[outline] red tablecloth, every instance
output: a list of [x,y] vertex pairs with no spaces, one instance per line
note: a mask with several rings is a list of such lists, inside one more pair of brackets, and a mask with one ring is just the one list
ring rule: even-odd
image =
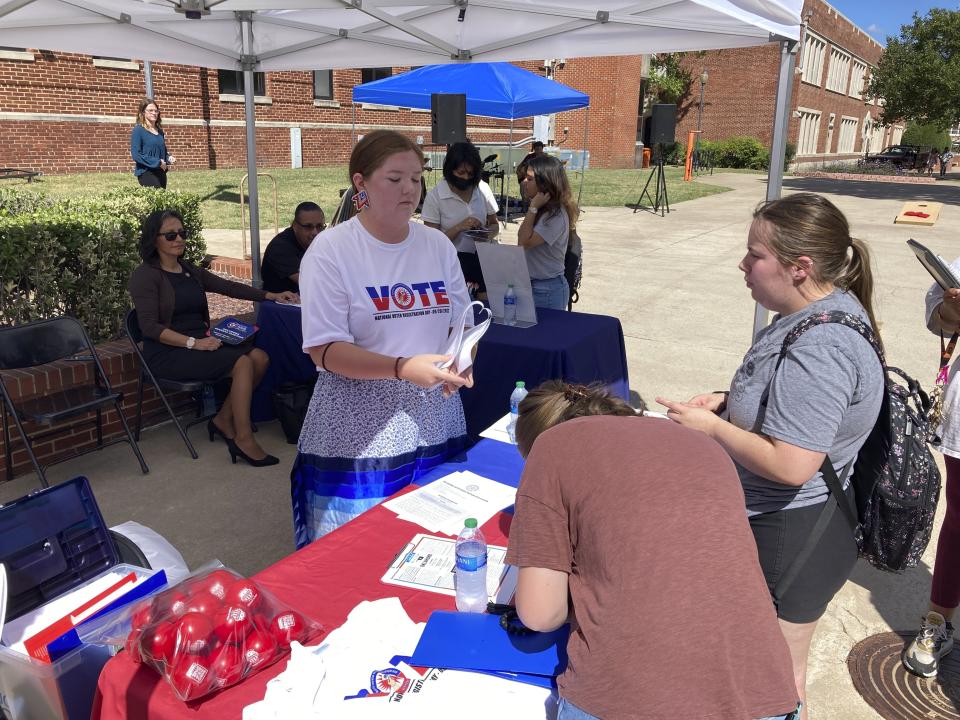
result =
[[[323,623],[328,632],[344,623],[350,611],[361,601],[397,596],[412,619],[417,622],[425,621],[434,609],[454,609],[453,597],[380,583],[380,579],[396,555],[415,534],[424,530],[419,526],[400,519],[379,505],[335,531],[257,574],[255,579],[282,601]],[[91,720],[189,718],[219,720],[240,718],[244,707],[263,698],[267,682],[286,668],[286,658],[237,685],[201,701],[187,705],[177,699],[167,684],[152,669],[133,663],[124,652],[108,661],[100,676]],[[505,545],[512,515],[501,513],[481,528],[490,544]]]

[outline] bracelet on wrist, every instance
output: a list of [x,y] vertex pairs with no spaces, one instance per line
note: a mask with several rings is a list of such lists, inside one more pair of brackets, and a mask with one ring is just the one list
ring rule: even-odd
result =
[[401,379],[399,375],[399,369],[401,361],[404,359],[402,356],[398,356],[395,360],[394,367],[394,377],[399,380]]

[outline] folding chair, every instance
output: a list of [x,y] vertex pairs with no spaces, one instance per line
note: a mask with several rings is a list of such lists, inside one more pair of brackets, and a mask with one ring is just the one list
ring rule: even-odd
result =
[[[190,427],[204,422],[213,417],[211,413],[204,414],[202,408],[204,387],[228,380],[229,375],[212,382],[196,380],[173,380],[156,377],[145,360],[140,345],[143,338],[135,309],[130,309],[125,317],[125,330],[138,358],[141,368],[138,387],[136,425],[134,435],[139,440],[142,427],[142,410],[144,387],[146,380],[154,386],[170,417],[173,421],[192,458],[198,460],[198,455],[187,434]],[[180,421],[163,391],[178,392],[189,392],[195,396],[197,403],[196,416],[184,426]]]
[[[29,436],[22,423],[29,421],[42,426],[51,426],[79,415],[95,412],[97,446],[76,451],[71,455],[47,464],[52,465],[122,441],[129,442],[144,474],[150,472],[124,416],[121,405],[123,393],[112,389],[92,343],[84,328],[76,319],[65,316],[17,326],[0,328],[0,371],[31,368],[66,358],[76,361],[92,361],[94,368],[94,384],[74,386],[58,391],[48,391],[42,396],[23,401],[15,405],[0,372],[0,390],[3,408],[2,415],[6,460],[7,478],[13,477],[13,453],[8,416],[12,418],[32,463],[44,487],[48,487],[46,474],[33,449],[35,441],[69,431],[90,421],[79,420],[61,428],[54,428]],[[125,435],[105,443],[103,439],[103,410],[112,405],[116,410]]]

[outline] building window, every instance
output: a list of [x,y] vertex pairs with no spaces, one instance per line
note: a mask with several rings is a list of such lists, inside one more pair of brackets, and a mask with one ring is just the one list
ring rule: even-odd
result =
[[[230,70],[217,70],[218,76],[219,93],[223,95],[242,95],[244,92],[244,85],[243,72]],[[262,72],[254,72],[254,95],[266,96],[265,81],[265,74]]]
[[891,132],[890,143],[892,145],[896,145],[901,143],[902,137],[904,131],[904,127],[894,127]]
[[867,74],[867,65],[859,61],[853,61],[853,73],[851,79],[850,95],[859,99],[863,97]]
[[826,46],[826,42],[820,38],[812,34],[808,30],[806,33],[802,53],[802,81],[819,86],[822,84],[822,75]]
[[377,67],[375,68],[363,68],[361,71],[361,83],[366,83],[391,77],[392,73],[392,67]]
[[313,72],[313,92],[315,100],[333,100],[333,81],[332,70],[318,70]]
[[849,80],[851,57],[850,55],[834,47],[832,47],[830,55],[830,62],[827,74],[826,89],[844,94],[846,94]]
[[816,111],[804,109],[800,109],[798,145],[797,155],[812,155],[817,153],[819,133],[821,117],[821,113]]
[[852,154],[855,150],[856,138],[859,122],[857,118],[842,116],[840,124],[840,131],[837,152],[841,154]]

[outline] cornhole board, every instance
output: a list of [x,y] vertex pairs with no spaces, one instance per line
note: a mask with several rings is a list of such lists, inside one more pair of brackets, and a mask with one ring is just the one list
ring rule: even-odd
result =
[[[943,204],[939,202],[916,202],[913,201],[904,203],[903,207],[895,219],[895,224],[903,224],[923,226],[933,226],[937,220],[941,211]],[[907,215],[905,214],[909,212],[914,212],[925,213],[929,217],[922,217]]]

